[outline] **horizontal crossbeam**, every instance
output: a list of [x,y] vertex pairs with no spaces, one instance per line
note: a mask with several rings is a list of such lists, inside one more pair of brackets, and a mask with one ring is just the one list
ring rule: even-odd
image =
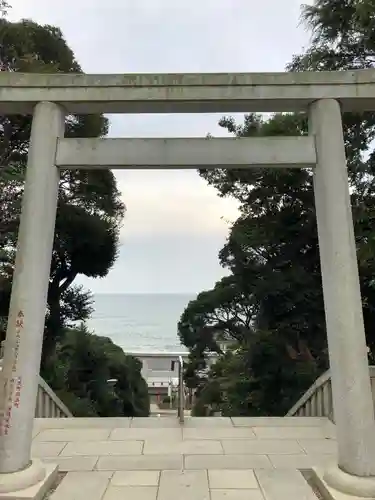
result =
[[266,73],[177,74],[133,74],[111,75],[51,74],[25,74],[14,72],[0,72],[0,114],[11,113],[30,113],[37,102],[48,101],[60,103],[70,113],[204,113],[305,111],[310,103],[318,99],[331,98],[339,100],[344,111],[375,111],[375,69],[364,70],[332,72]]
[[146,138],[108,139],[83,139],[67,138],[59,140],[57,148],[56,165],[63,169],[74,169],[78,168],[87,169],[97,168],[126,169],[164,169],[229,168],[233,169],[253,167],[314,167],[316,162],[316,157],[314,140],[311,136],[299,137],[243,138],[172,138],[168,139]]

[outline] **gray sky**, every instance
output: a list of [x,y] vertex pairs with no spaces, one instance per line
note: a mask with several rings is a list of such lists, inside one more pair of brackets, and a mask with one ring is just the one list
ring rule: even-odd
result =
[[[282,71],[294,53],[299,53],[303,46],[308,44],[309,36],[299,24],[300,0],[169,0],[64,0],[59,2],[48,0],[9,0],[13,7],[10,13],[10,19],[30,18],[40,23],[59,26],[83,69],[86,73],[171,72],[247,72]],[[217,253],[224,243],[228,232],[228,225],[223,219],[235,220],[237,211],[235,203],[231,199],[221,200],[194,171],[123,171],[116,174],[128,210],[122,231],[120,255],[112,271],[102,281],[82,278],[78,281],[97,293],[146,292],[197,292],[209,288],[225,273],[218,264]],[[186,115],[110,115],[111,125],[110,135],[117,137],[143,137],[204,136],[209,132],[213,135],[227,135],[217,125],[220,115]]]

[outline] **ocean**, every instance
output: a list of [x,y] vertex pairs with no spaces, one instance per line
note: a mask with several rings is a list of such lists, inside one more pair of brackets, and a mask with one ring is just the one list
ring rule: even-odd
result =
[[194,299],[195,295],[183,294],[94,294],[94,311],[87,325],[95,334],[109,337],[126,352],[133,351],[141,352],[146,351],[167,352],[187,350],[180,343],[177,333],[177,324],[183,311],[190,300]]

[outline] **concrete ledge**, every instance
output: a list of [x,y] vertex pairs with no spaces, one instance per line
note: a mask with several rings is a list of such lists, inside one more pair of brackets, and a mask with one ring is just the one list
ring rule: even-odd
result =
[[47,492],[52,486],[57,477],[58,469],[57,465],[51,464],[43,464],[44,473],[44,477],[35,484],[30,486],[23,489],[14,490],[10,492],[0,493],[0,500],[42,500]]
[[69,113],[207,113],[301,111],[306,110],[309,104],[318,99],[331,98],[339,100],[346,111],[375,110],[375,70],[365,70],[334,72],[268,73],[173,74],[130,74],[114,75],[44,74],[0,73],[0,112],[4,114],[19,113],[30,113],[37,102],[44,101],[57,102],[64,106]]
[[146,169],[169,168],[181,169],[196,168],[231,168],[265,167],[269,166],[278,167],[314,167],[316,163],[316,157],[315,146],[313,137],[305,137],[239,138],[187,138],[157,139],[153,138],[121,139],[59,139],[57,148],[56,165],[62,168],[142,168]]
[[364,478],[350,475],[340,470],[337,465],[333,465],[329,468],[325,469],[314,467],[313,472],[314,476],[313,479],[322,495],[325,500],[354,500],[375,499],[375,477]]

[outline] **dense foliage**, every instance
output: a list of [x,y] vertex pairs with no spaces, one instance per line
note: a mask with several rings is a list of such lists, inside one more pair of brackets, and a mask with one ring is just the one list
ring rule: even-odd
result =
[[[143,414],[148,412],[148,405],[144,393],[144,382],[140,375],[138,363],[125,355],[109,341],[72,328],[79,322],[87,320],[92,311],[92,297],[90,292],[73,284],[79,273],[91,277],[104,277],[113,265],[117,255],[120,229],[125,210],[113,173],[108,170],[92,170],[88,171],[61,171],[55,235],[48,295],[48,307],[44,337],[41,373],[43,377],[50,381],[52,388],[64,393],[79,398],[77,411],[80,415],[89,414]],[[0,340],[4,339],[11,286],[14,259],[31,123],[31,116],[0,116],[0,204],[1,210],[0,235]],[[6,19],[6,2],[1,2],[0,9],[4,15],[0,18],[0,70],[10,72],[26,72],[49,73],[53,72],[78,73],[82,70],[58,28],[48,25],[42,26],[30,20],[10,22]],[[97,137],[107,134],[108,120],[101,115],[88,115],[78,116],[68,115],[66,119],[65,137]],[[110,373],[118,372],[115,391],[109,392],[104,378]],[[96,356],[102,365],[103,377],[99,372],[99,367],[94,369],[92,361]],[[90,372],[94,389],[88,389],[84,374]],[[70,378],[72,373],[76,374],[76,387],[72,389]],[[76,354],[72,347],[75,342],[78,348]],[[102,356],[98,358],[98,353],[103,348]]]
[[149,416],[149,400],[147,382],[141,377],[141,363],[135,358],[126,354],[108,338],[99,336],[89,333],[85,327],[81,326],[80,328],[68,329],[62,342],[58,344],[55,360],[55,369],[49,372],[46,380],[54,389],[56,393],[75,416]]
[[[231,227],[227,241],[219,256],[220,262],[231,272],[229,280],[236,292],[232,302],[217,294],[217,287],[200,295],[187,306],[179,325],[180,339],[190,348],[190,362],[185,373],[188,383],[197,388],[198,399],[195,412],[202,413],[219,409],[226,414],[283,415],[321,372],[328,367],[328,359],[315,212],[311,172],[307,169],[251,169],[200,171],[201,176],[223,196],[231,196],[240,203],[240,216]],[[373,67],[375,52],[375,11],[370,2],[354,2],[350,0],[316,0],[313,6],[304,7],[303,17],[313,32],[312,45],[303,55],[295,56],[288,67],[290,71],[355,69]],[[374,193],[375,156],[373,148],[375,117],[373,113],[344,114],[343,120],[360,274],[367,342],[373,357],[375,350],[375,337],[372,330],[375,318],[374,312],[375,234],[373,230],[375,214]],[[307,120],[304,114],[277,114],[268,119],[249,113],[240,126],[230,117],[223,118],[219,124],[237,137],[307,134]],[[235,339],[237,349],[221,356],[219,362],[207,373],[205,359],[210,351],[217,351],[217,338],[219,331]],[[242,330],[238,338],[238,312],[251,304],[252,317],[245,325],[244,312],[240,313]],[[217,318],[224,313],[227,322]]]

